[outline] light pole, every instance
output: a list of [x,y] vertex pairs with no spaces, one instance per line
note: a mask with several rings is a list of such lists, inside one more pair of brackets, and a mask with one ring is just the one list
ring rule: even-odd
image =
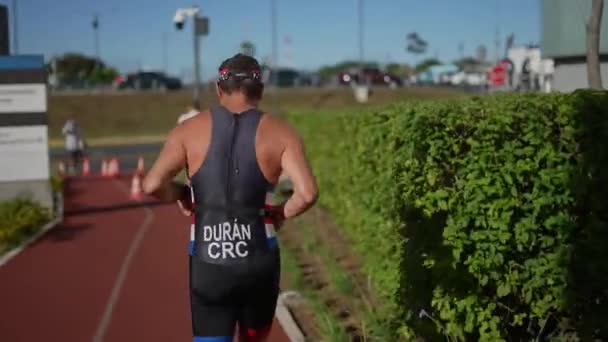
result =
[[[195,103],[200,104],[201,83],[200,78],[201,78],[200,71],[200,41],[196,31],[196,24],[193,24],[193,38],[194,60],[194,70],[195,76],[194,95]],[[198,11],[194,16],[194,21],[198,20]]]
[[17,0],[13,0],[12,2],[13,22],[13,47],[14,51],[13,54],[18,56],[19,52],[18,39],[18,25],[17,4]]
[[99,15],[96,13],[95,15],[94,13],[92,25],[94,32],[94,50],[95,56],[97,61],[100,61],[99,40],[99,32],[98,34],[99,26]]
[[163,59],[163,68],[165,73],[168,74],[168,36],[167,32],[163,32],[162,39],[163,48],[162,46]]
[[359,59],[361,66],[361,68],[363,68],[364,60],[364,36],[363,32],[364,28],[364,1],[362,0],[358,0],[358,32],[359,54]]
[[364,67],[364,57],[365,59],[364,52],[364,0],[358,0],[358,32],[359,54],[359,82],[363,83],[364,73],[363,71]]
[[279,54],[278,53],[278,41],[277,18],[277,4],[276,0],[270,0],[271,20],[271,40],[272,52],[269,81],[274,91],[272,98],[272,107],[273,112],[277,113],[278,111],[279,84],[278,65]]
[[204,36],[208,34],[208,19],[204,17],[199,17],[200,9],[196,6],[188,8],[178,8],[174,17],[174,23],[178,30],[182,30],[185,22],[188,17],[193,18],[193,38],[194,60],[194,90],[193,97],[196,104],[200,106],[200,94],[201,90],[200,73],[200,36]]
[[272,57],[271,74],[274,74],[273,81],[277,81],[276,74],[276,70],[278,66],[278,43],[277,20],[277,8],[276,0],[271,0],[271,27],[272,33],[271,31],[272,47]]

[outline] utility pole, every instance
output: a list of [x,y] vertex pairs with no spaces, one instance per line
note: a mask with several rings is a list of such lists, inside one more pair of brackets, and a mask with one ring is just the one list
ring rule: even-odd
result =
[[19,54],[18,35],[18,25],[17,4],[17,0],[13,0],[12,2],[13,22],[13,49],[14,49],[13,53],[14,55],[18,55]]
[[497,64],[500,60],[500,50],[501,52],[500,45],[500,32],[497,24],[495,31],[495,54],[496,62]]
[[197,31],[197,27],[196,23],[199,19],[198,10],[192,19],[194,19],[192,27],[193,27],[194,55],[194,68],[195,76],[194,93],[194,97],[196,104],[200,105],[201,83],[200,78],[201,80],[200,69],[200,41],[199,36]]
[[182,29],[187,18],[192,18],[193,34],[194,66],[194,89],[193,98],[197,106],[200,106],[201,89],[200,60],[200,37],[208,35],[209,25],[209,21],[207,17],[200,17],[199,15],[200,9],[196,6],[188,8],[178,8],[173,20],[175,25],[178,30],[182,30]]
[[278,65],[278,60],[279,56],[278,49],[277,8],[277,4],[276,0],[270,0],[271,9],[271,28],[272,50],[270,74],[269,81],[274,92],[272,99],[272,109],[275,114],[279,112],[279,88]]
[[360,77],[364,76],[363,75],[364,61],[364,32],[363,34],[364,28],[364,0],[358,0],[358,37],[359,53],[360,73]]
[[[278,81],[277,75],[278,63],[278,41],[277,18],[277,5],[276,0],[271,0],[271,22],[272,56],[271,75],[273,75],[271,78],[271,83],[274,83]],[[275,84],[277,87],[278,89],[278,84]]]
[[163,32],[162,38],[162,42],[163,64],[163,69],[166,74],[168,74],[168,37],[167,32]]
[[96,12],[93,17],[92,28],[93,26],[94,34],[94,51],[97,61],[100,61],[99,36],[99,32],[98,34],[99,28],[99,16]]

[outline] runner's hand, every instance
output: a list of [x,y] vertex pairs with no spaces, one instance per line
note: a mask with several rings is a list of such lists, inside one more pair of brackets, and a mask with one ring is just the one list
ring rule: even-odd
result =
[[191,186],[185,185],[183,187],[183,192],[182,197],[181,199],[177,201],[179,207],[182,213],[186,216],[192,216],[194,209],[194,205],[193,200],[191,196],[191,192],[190,187]]
[[178,200],[177,203],[183,215],[190,217],[193,213],[193,205],[191,201],[187,200]]
[[275,228],[278,232],[282,227],[283,225],[285,220],[284,211],[284,206],[282,205],[281,205],[273,207],[270,211],[271,217],[272,217]]

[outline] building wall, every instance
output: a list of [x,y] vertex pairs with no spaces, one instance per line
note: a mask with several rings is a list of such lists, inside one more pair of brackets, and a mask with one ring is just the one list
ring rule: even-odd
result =
[[[581,88],[588,88],[587,71],[586,63],[573,63],[563,64],[556,63],[553,82],[553,90],[563,92],[569,92]],[[602,80],[604,87],[608,82],[608,62],[601,64],[601,70]]]
[[[542,22],[541,47],[544,58],[552,58],[582,56],[586,55],[586,23],[591,13],[591,0],[542,0]],[[608,54],[608,5],[604,5],[604,9],[600,35],[600,54]]]
[[17,198],[28,198],[36,201],[47,208],[53,208],[53,195],[49,180],[41,180],[39,181],[29,181],[7,182],[0,182],[0,201],[8,201]]

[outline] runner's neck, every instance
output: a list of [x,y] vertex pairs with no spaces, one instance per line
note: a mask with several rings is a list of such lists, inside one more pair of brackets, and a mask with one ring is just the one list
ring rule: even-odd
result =
[[220,104],[230,112],[236,114],[240,114],[248,111],[249,110],[257,108],[257,101],[253,102],[249,101],[250,102],[241,101],[238,99],[232,99],[228,98],[221,101],[220,100]]

